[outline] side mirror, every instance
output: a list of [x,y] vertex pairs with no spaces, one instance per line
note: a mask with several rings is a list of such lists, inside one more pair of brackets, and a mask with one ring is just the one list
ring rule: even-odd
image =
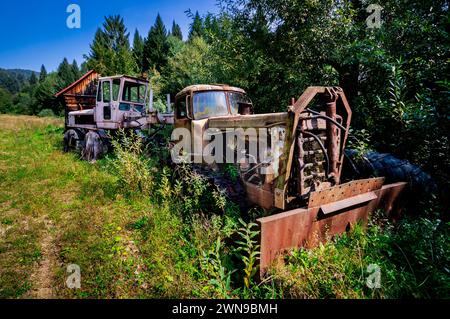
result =
[[253,114],[253,106],[251,103],[239,102],[238,103],[238,113],[241,115],[249,115]]

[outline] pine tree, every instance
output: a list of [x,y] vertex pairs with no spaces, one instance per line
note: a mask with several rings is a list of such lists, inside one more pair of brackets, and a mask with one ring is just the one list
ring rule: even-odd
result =
[[144,46],[145,44],[143,39],[140,35],[137,29],[135,31],[133,42],[133,50],[132,48],[133,57],[136,63],[137,71],[138,73],[142,73],[143,69],[143,60]]
[[76,79],[80,78],[81,74],[80,73],[80,69],[79,69],[77,61],[74,59],[71,66],[72,68],[72,72],[73,74],[75,79]]
[[42,65],[40,71],[39,79],[39,83],[41,83],[45,80],[47,76],[47,72],[45,67],[46,66]]
[[155,23],[151,28],[145,43],[144,49],[143,68],[146,71],[155,68],[159,71],[167,64],[167,55],[169,48],[167,40],[167,32],[163,22],[158,12],[158,14]]
[[190,27],[189,40],[192,40],[192,38],[197,37],[202,37],[204,32],[203,27],[203,23],[202,19],[199,14],[197,10],[196,13],[193,19],[193,21]]
[[205,35],[205,33],[209,33],[217,35],[219,32],[219,28],[220,30],[218,19],[211,14],[209,13],[205,18],[203,24],[202,35]]
[[87,64],[87,62],[83,62],[80,67],[80,74],[83,75],[89,71]]
[[31,75],[29,79],[29,84],[33,86],[37,84],[38,80],[36,75],[34,71],[31,74]]
[[67,86],[76,80],[73,70],[72,64],[71,66],[68,61],[65,57],[57,69],[58,83],[59,88],[63,88]]
[[88,69],[93,69],[99,73],[104,75],[125,74],[134,74],[136,66],[130,47],[129,40],[129,32],[128,34],[123,19],[118,15],[114,16],[105,17],[105,21],[102,29],[98,29],[95,35],[94,40],[90,47],[91,49],[89,56],[86,56]]
[[173,23],[172,28],[171,35],[179,39],[179,40],[183,40],[182,32],[180,27],[174,20]]

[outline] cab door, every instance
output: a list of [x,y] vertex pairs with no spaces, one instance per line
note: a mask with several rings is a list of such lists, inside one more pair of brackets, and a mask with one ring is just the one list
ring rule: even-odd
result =
[[97,95],[97,99],[96,112],[95,111],[97,125],[102,128],[114,128],[113,114],[112,109],[112,85],[111,80],[103,80],[99,83]]
[[175,128],[185,128],[189,130],[191,129],[190,103],[190,95],[188,94],[189,95],[179,97],[176,101],[175,106]]

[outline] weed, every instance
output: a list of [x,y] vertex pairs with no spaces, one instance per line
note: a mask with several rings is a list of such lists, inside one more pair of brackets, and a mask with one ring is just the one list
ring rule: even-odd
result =
[[132,196],[139,194],[150,195],[153,184],[153,177],[151,171],[151,161],[143,156],[143,139],[135,133],[122,130],[119,130],[117,137],[111,139],[115,152],[115,158],[111,159],[112,170],[118,177],[120,182],[123,186],[122,190],[127,195]]
[[247,298],[252,296],[252,288],[254,284],[253,279],[257,272],[259,267],[258,262],[260,253],[259,250],[260,247],[257,240],[259,234],[259,230],[254,230],[254,228],[258,229],[256,223],[245,223],[242,219],[238,219],[242,227],[236,232],[240,235],[241,239],[235,242],[238,246],[235,251],[237,256],[244,266],[243,270],[244,274],[243,277],[244,287],[243,296]]
[[203,252],[203,258],[201,264],[203,270],[207,273],[210,278],[209,283],[212,286],[215,293],[219,298],[229,298],[232,296],[231,277],[235,270],[230,271],[225,268],[224,263],[224,258],[222,251],[222,243],[220,237],[218,237],[214,244],[212,248],[206,252]]

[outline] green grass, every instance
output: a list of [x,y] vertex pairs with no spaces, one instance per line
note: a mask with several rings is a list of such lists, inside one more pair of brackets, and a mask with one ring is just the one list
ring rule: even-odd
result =
[[[62,121],[42,118],[0,116],[0,214],[1,226],[0,249],[0,296],[9,298],[35,296],[34,289],[40,288],[37,282],[32,282],[33,274],[39,273],[44,258],[51,260],[51,268],[44,275],[50,277],[54,297],[112,298],[171,297],[189,297],[194,290],[200,290],[201,283],[195,279],[194,261],[177,254],[177,249],[185,245],[182,230],[183,222],[181,218],[167,209],[153,205],[148,197],[138,196],[127,198],[124,194],[123,186],[115,175],[108,173],[101,161],[94,165],[79,160],[75,154],[61,153]],[[77,264],[81,267],[82,287],[79,291],[65,288],[66,266],[72,263]],[[55,248],[49,255],[39,253],[40,243],[50,236],[50,244]],[[52,226],[46,227],[49,220]],[[176,281],[184,284],[175,285]]]
[[[129,153],[119,149],[115,155],[92,164],[79,160],[76,154],[65,154],[61,151],[62,121],[58,119],[0,115],[0,298],[199,298],[324,298],[449,297],[449,245],[449,224],[425,219],[404,221],[400,226],[374,224],[367,233],[357,227],[349,233],[313,250],[292,250],[283,261],[273,266],[267,279],[261,283],[254,281],[255,231],[239,223],[236,208],[225,202],[219,193],[209,191],[200,177],[180,167],[177,176],[172,170],[158,166],[157,162],[141,153]],[[81,270],[81,289],[66,288],[66,266],[77,263]],[[381,288],[373,290],[366,287],[367,267],[376,263],[381,269]]]
[[[312,250],[293,250],[286,258],[285,265],[277,265],[273,270],[274,276],[281,286],[282,295],[286,298],[446,298],[450,297],[449,254],[449,225],[437,220],[432,222],[426,219],[412,220],[407,219],[395,228],[391,227],[382,228],[378,225],[374,225],[366,231],[358,225],[350,232]],[[380,286],[376,289],[369,288],[366,283],[367,279],[377,267],[379,271],[380,277]],[[373,269],[368,269],[369,265],[376,265]]]

